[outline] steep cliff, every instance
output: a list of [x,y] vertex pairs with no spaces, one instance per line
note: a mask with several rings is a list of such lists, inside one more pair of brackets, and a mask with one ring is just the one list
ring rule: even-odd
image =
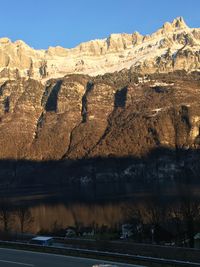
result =
[[159,75],[138,76],[130,71],[124,71],[110,75],[100,76],[93,78],[88,76],[72,75],[56,80],[49,80],[45,86],[38,81],[21,79],[5,82],[0,88],[0,144],[1,148],[0,155],[1,159],[32,159],[43,160],[68,158],[75,159],[95,157],[122,156],[140,156],[159,146],[171,148],[195,148],[199,146],[200,109],[198,100],[200,96],[200,77],[198,73],[189,74],[183,73],[175,73]]

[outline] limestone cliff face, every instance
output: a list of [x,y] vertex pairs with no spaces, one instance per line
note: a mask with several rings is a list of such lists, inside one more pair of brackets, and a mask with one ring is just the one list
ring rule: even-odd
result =
[[68,74],[74,73],[81,74],[88,74],[93,76],[101,74],[110,73],[124,69],[128,69],[132,68],[133,71],[144,74],[159,72],[164,73],[180,70],[192,71],[196,70],[200,70],[200,28],[193,29],[189,27],[185,23],[182,17],[176,19],[171,23],[165,23],[162,28],[150,35],[143,36],[137,32],[130,34],[111,34],[108,38],[100,40],[94,40],[81,44],[74,48],[70,49],[59,47],[50,47],[46,50],[34,50],[22,41],[17,41],[13,43],[7,38],[0,38],[0,82],[10,79],[15,79],[20,77],[33,78],[44,82],[48,79],[62,77]]
[[1,106],[1,112],[0,135],[0,144],[1,148],[0,157],[9,159],[10,158],[27,158],[29,153],[31,143],[34,137],[36,124],[37,124],[38,117],[41,112],[41,101],[43,90],[43,86],[36,81],[31,81],[17,80],[6,82],[1,88],[1,94],[0,98]]
[[0,88],[0,159],[56,160],[63,159],[74,159],[117,156],[115,157],[134,156],[139,157],[158,147],[164,147],[172,149],[178,149],[199,148],[200,142],[200,108],[198,99],[200,98],[200,78],[198,74],[172,73],[167,75],[155,74],[147,76],[139,76],[130,70],[94,78],[81,75],[69,75],[62,79],[49,80],[46,85],[31,79],[27,80],[23,79],[5,82]]

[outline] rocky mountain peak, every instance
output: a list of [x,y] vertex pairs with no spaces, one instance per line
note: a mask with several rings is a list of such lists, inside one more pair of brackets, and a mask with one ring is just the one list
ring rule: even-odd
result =
[[[81,74],[87,74],[91,76],[101,75],[107,73],[111,73],[125,69],[132,69],[136,72],[146,74],[160,72],[165,73],[176,70],[185,70],[188,72],[195,70],[200,70],[200,28],[193,29],[189,28],[182,17],[178,17],[171,22],[166,22],[161,29],[150,35],[144,36],[137,32],[131,34],[125,33],[117,34],[115,33],[104,39],[91,40],[91,41],[82,43],[74,48],[70,49],[64,48],[59,46],[55,47],[50,47],[46,50],[36,50],[28,46],[27,44],[20,40],[12,42],[7,38],[0,38],[0,82],[9,79],[14,79],[18,77],[33,78],[37,80],[45,81],[52,78],[62,77],[68,74],[74,73]],[[170,48],[171,56],[166,57],[167,52]],[[190,50],[190,53],[186,52]]]
[[163,27],[161,28],[165,31],[162,31],[162,33],[171,32],[178,30],[184,29],[188,29],[188,27],[185,22],[183,18],[184,17],[179,17],[175,19],[174,19],[172,23],[168,22],[164,23]]
[[7,44],[11,42],[11,40],[9,38],[5,37],[1,38],[0,39],[0,44]]
[[188,27],[185,22],[183,18],[184,17],[179,17],[175,19],[174,19],[172,23],[172,26],[175,28],[181,29],[184,28],[188,28]]

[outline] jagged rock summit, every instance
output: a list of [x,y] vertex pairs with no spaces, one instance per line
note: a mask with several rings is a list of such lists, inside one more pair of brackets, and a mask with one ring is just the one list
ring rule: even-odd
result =
[[94,76],[101,74],[110,73],[124,69],[133,69],[133,71],[144,74],[157,73],[165,73],[177,70],[184,70],[189,71],[200,70],[200,28],[189,28],[181,17],[175,19],[172,23],[166,22],[162,28],[150,35],[143,36],[137,32],[130,34],[111,34],[107,39],[95,40],[83,43],[72,49],[68,49],[61,47],[50,47],[46,50],[35,50],[20,40],[13,42],[7,38],[0,38],[0,77],[1,81],[23,77],[46,81],[51,78],[55,78],[62,77],[68,74],[74,73],[81,74],[87,74]]

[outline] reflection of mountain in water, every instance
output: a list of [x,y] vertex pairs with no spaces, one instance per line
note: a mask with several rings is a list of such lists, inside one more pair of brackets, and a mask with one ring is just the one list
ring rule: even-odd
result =
[[93,223],[100,225],[98,226],[106,225],[113,228],[121,221],[122,221],[123,215],[122,211],[123,203],[119,203],[111,204],[113,203],[101,204],[78,204],[80,203],[72,204],[73,203],[66,205],[62,204],[56,205],[39,205],[32,208],[31,209],[32,214],[34,218],[34,222],[32,226],[33,230],[37,232],[43,229],[48,230],[52,230],[56,223],[58,228],[62,229],[71,226],[75,226],[77,220],[81,226],[90,226],[95,224]]
[[43,199],[48,199],[53,201],[82,200],[96,202],[95,201],[128,199],[134,196],[138,198],[144,194],[153,192],[159,188],[164,195],[176,195],[181,185],[186,184],[191,185],[197,192],[199,187],[199,150],[172,150],[164,149],[156,149],[144,157],[138,158],[134,157],[120,158],[100,158],[70,161],[53,161],[45,162],[23,161],[0,161],[1,187],[1,195],[20,198],[30,202],[36,202]]

